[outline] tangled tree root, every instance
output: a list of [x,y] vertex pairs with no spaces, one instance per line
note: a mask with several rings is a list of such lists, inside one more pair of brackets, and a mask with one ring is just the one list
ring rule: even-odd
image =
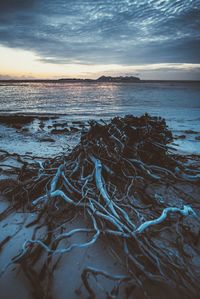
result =
[[[199,170],[186,165],[172,153],[168,145],[172,140],[172,135],[163,119],[151,117],[147,114],[141,117],[127,116],[123,118],[116,117],[108,124],[91,121],[89,130],[82,134],[80,142],[68,156],[62,156],[39,163],[25,164],[18,175],[15,186],[4,188],[4,194],[11,198],[15,208],[35,209],[39,211],[37,222],[42,216],[51,231],[44,239],[38,239],[35,233],[32,239],[25,242],[22,247],[22,252],[14,258],[13,262],[20,263],[29,275],[31,267],[41,254],[42,250],[48,251],[49,256],[68,252],[75,248],[82,248],[93,245],[100,236],[106,236],[108,243],[116,242],[126,256],[127,276],[113,276],[99,269],[87,268],[82,272],[82,280],[89,293],[90,298],[95,298],[95,293],[91,288],[88,281],[89,275],[101,275],[117,282],[114,290],[106,297],[113,298],[117,295],[121,284],[128,281],[134,288],[138,288],[144,298],[148,298],[148,292],[145,288],[146,281],[151,281],[166,285],[170,288],[177,288],[188,298],[197,298],[199,293],[199,276],[193,271],[189,257],[184,254],[183,247],[188,243],[199,256],[198,238],[191,239],[184,227],[184,219],[188,217],[193,219],[199,229],[199,201],[188,199],[187,195],[177,189],[176,184],[181,183],[199,184]],[[60,227],[62,220],[66,221],[78,211],[89,218],[90,227],[75,229],[64,233]],[[65,248],[61,247],[61,241],[77,233],[88,233],[92,236],[87,242],[79,244],[72,244]],[[171,231],[171,245],[161,246],[163,230]],[[174,192],[174,199],[167,195],[169,190]],[[164,190],[158,194],[157,189]]]

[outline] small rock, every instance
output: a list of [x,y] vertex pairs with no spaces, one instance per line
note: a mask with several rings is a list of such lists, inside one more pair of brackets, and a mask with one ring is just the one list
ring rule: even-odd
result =
[[50,132],[53,134],[60,134],[67,133],[70,131],[66,128],[64,129],[54,129]]
[[48,137],[45,137],[39,140],[42,142],[54,142],[56,141],[52,138]]
[[23,128],[22,129],[23,132],[28,132],[29,130],[29,129],[25,127]]
[[186,137],[186,135],[181,135],[177,137],[180,139],[185,139]]
[[198,136],[196,136],[195,139],[196,140],[200,141],[200,135]]
[[73,132],[74,133],[79,131],[79,129],[75,127],[70,127],[71,132]]

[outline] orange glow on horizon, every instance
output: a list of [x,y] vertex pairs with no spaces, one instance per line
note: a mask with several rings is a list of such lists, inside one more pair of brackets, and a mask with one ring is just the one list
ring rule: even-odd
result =
[[137,75],[141,78],[149,76],[148,75],[163,69],[167,72],[174,72],[174,70],[178,72],[191,72],[195,69],[200,69],[200,64],[178,63],[163,63],[143,65],[134,65],[128,66],[117,64],[109,64],[105,65],[95,64],[91,65],[79,64],[61,64],[42,62],[40,57],[32,52],[19,49],[8,48],[4,46],[0,46],[0,79],[45,79],[72,78],[96,78],[102,75]]

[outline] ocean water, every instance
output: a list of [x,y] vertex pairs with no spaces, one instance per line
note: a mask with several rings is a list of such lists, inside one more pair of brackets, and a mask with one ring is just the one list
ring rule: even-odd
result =
[[[191,153],[200,153],[200,141],[196,140],[200,133],[200,85],[188,82],[184,83],[175,83],[124,83],[119,84],[113,83],[52,83],[0,83],[0,113],[35,113],[42,114],[46,113],[59,114],[65,114],[71,119],[81,120],[96,119],[108,119],[117,115],[133,114],[137,116],[146,112],[152,115],[164,117],[169,127],[175,134],[179,135],[186,134],[186,139],[176,141],[178,146]],[[197,132],[196,134],[187,133],[188,129]]]

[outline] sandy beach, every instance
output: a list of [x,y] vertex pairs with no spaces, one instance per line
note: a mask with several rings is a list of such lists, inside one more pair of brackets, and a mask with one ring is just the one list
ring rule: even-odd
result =
[[[72,207],[63,205],[48,206],[44,209],[40,204],[34,208],[31,202],[36,196],[40,176],[45,179],[44,173],[50,171],[56,175],[60,163],[71,158],[81,146],[84,136],[89,136],[91,130],[96,130],[94,122],[88,121],[68,120],[67,116],[49,115],[4,115],[0,117],[1,148],[0,153],[1,162],[0,167],[1,171],[0,178],[1,201],[0,210],[1,228],[0,251],[0,280],[1,298],[14,298],[17,292],[21,299],[32,298],[53,298],[60,299],[68,297],[73,298],[92,298],[92,291],[97,298],[115,298],[110,296],[116,292],[116,298],[132,298],[133,292],[140,298],[144,298],[144,294],[147,290],[150,298],[168,298],[172,296],[176,298],[189,298],[190,294],[184,286],[176,290],[177,286],[170,281],[169,286],[163,281],[141,276],[142,286],[133,284],[130,278],[130,267],[123,249],[120,238],[102,234],[93,245],[82,248],[78,247],[65,254],[52,255],[39,245],[34,247],[29,259],[25,257],[19,258],[23,251],[23,247],[27,240],[43,240],[44,244],[51,244],[54,238],[60,234],[78,229],[88,230],[91,226],[88,216],[80,209],[76,210]],[[199,240],[200,227],[199,216],[199,197],[200,191],[199,178],[200,156],[196,155],[185,155],[174,150],[173,143],[177,141],[177,137],[169,145],[169,156],[176,160],[181,165],[179,169],[169,166],[169,173],[163,174],[157,166],[148,169],[149,175],[143,173],[149,163],[141,164],[133,164],[139,171],[135,179],[137,193],[130,185],[129,196],[134,195],[133,212],[129,208],[125,209],[131,220],[136,221],[137,225],[160,216],[165,207],[175,207],[181,211],[184,206],[190,206],[196,215],[190,214],[184,217],[176,214],[168,215],[167,221],[149,228],[139,241],[144,243],[147,237],[152,244],[147,243],[153,252],[156,248],[160,261],[150,264],[154,259],[152,255],[149,261],[145,260],[148,255],[144,250],[144,267],[148,268],[156,274],[156,266],[165,278],[168,270],[161,270],[162,259],[167,260],[170,271],[175,271],[181,282],[181,273],[193,273],[197,282],[200,277],[200,263]],[[71,244],[85,244],[91,238],[89,230],[87,234],[77,233],[59,243],[58,248],[66,248]],[[28,187],[25,176],[31,175],[33,183],[35,179],[31,172],[39,171],[35,185],[35,195],[20,195],[16,202],[15,197],[23,185]],[[69,191],[64,191],[72,198],[77,196],[73,190],[78,187],[73,180],[68,185]],[[99,129],[109,125],[109,121],[101,121],[97,123]],[[161,175],[162,179],[157,180],[153,179],[153,169]],[[113,189],[111,182],[106,184],[110,194]],[[143,202],[141,190],[145,188],[145,201]],[[194,290],[190,298],[197,298]],[[48,167],[51,163],[55,165],[52,170]],[[10,195],[10,190],[16,190],[14,194]],[[103,227],[108,224],[100,221]],[[90,274],[84,275],[87,268]],[[193,281],[196,290],[199,286]],[[139,270],[133,270],[134,276]],[[115,229],[112,225],[108,229]],[[90,285],[87,285],[86,276]],[[118,198],[119,204],[122,199]],[[12,282],[12,288],[9,287]]]

